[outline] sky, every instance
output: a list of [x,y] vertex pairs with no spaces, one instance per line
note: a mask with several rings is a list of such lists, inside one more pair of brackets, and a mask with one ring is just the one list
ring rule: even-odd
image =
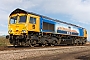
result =
[[88,32],[88,38],[90,41],[90,34],[89,36],[90,32],[90,23],[89,25],[90,21],[90,0],[1,0],[0,3],[0,35],[3,35],[8,34],[8,17],[11,12],[17,8],[20,8],[27,11],[36,13],[46,16],[51,17],[51,18],[60,20],[66,22],[70,23],[86,28]]

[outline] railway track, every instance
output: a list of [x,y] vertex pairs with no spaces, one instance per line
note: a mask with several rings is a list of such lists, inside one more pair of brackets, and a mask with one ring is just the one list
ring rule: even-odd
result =
[[[1,49],[0,54],[0,59],[2,60],[6,60],[4,59],[9,60],[16,60],[20,59],[23,60],[21,59],[26,60],[23,58],[27,58],[25,59],[27,60],[28,57],[28,60],[34,60],[32,59],[38,60],[40,60],[36,58],[41,57],[42,57],[46,56],[45,60],[47,60],[47,56],[52,56],[53,59],[53,55],[59,57],[57,56],[61,56],[60,59],[62,57],[63,59],[62,54],[66,54],[66,53],[70,55],[68,56],[73,56],[68,53],[78,53],[76,52],[81,51],[81,53],[84,51],[88,51],[89,50],[90,52],[90,46],[89,48],[90,44],[87,44],[83,46],[68,46],[64,45],[56,46],[50,47],[52,46],[40,47],[41,46],[33,47],[16,47],[12,46],[0,47],[0,51]],[[42,60],[42,58],[39,59]],[[57,58],[55,59],[57,60]]]
[[[34,49],[47,48],[52,48],[65,47],[69,47],[73,45],[68,45],[70,46],[66,45],[60,45],[58,46],[52,46],[54,47],[50,46],[44,46],[46,47],[38,46],[34,47],[22,46],[13,47],[15,46],[0,46],[0,51],[9,50],[13,50],[26,49]],[[82,45],[85,46],[90,46],[90,44],[84,44],[86,45]],[[80,46],[81,46],[81,45],[80,44]]]

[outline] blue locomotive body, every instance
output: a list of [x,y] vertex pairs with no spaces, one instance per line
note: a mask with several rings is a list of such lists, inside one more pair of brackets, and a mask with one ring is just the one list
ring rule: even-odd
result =
[[51,20],[47,18],[42,18],[41,16],[40,22],[41,20],[40,27],[41,27],[40,30],[42,32],[46,32],[50,33],[48,32],[55,34],[62,34],[75,36],[79,36],[84,37],[84,28],[72,25],[73,24],[67,24],[66,22],[62,22],[57,20]]

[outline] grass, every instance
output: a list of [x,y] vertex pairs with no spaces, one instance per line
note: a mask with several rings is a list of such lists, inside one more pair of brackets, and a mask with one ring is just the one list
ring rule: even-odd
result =
[[0,36],[0,46],[6,46],[10,45],[9,40],[2,36]]

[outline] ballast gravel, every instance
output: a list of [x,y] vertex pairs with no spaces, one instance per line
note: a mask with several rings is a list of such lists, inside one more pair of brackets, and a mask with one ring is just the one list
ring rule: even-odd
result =
[[55,47],[47,48],[43,47],[45,48],[33,49],[24,49],[16,50],[12,50],[0,51],[0,60],[15,60],[27,58],[31,58],[38,57],[46,55],[51,55],[63,53],[66,53],[80,51],[81,50],[82,51],[86,50],[90,50],[90,46],[70,46],[68,47]]

